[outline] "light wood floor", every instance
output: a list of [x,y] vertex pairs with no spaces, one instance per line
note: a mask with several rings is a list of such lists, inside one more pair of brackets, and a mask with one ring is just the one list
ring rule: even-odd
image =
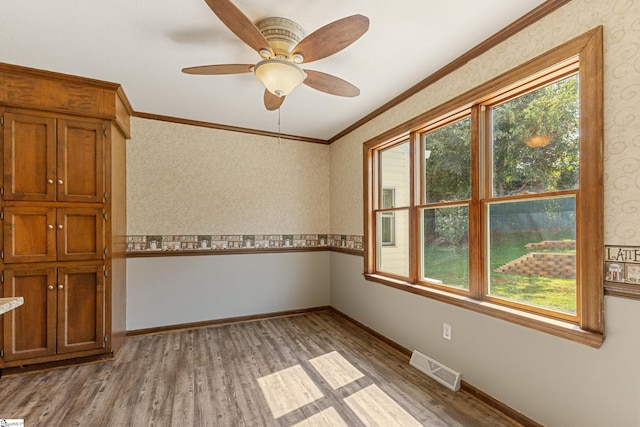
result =
[[320,311],[301,315],[128,338],[117,360],[10,377],[0,378],[0,418],[24,418],[26,426],[217,426],[343,426],[356,427],[378,425],[382,427],[415,425],[432,426],[519,426],[461,392],[454,393],[421,374],[409,365],[406,357],[332,311]]

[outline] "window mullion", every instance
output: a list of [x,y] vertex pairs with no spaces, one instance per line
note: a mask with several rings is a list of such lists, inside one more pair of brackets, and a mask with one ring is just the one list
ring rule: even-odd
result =
[[365,249],[364,254],[364,269],[365,273],[373,273],[377,264],[377,252],[375,249],[377,245],[376,238],[376,215],[375,211],[378,207],[376,202],[377,190],[379,179],[377,153],[365,145],[363,148],[364,152],[363,159],[363,165],[365,185],[364,200],[365,205],[364,216],[364,245]]
[[484,217],[482,210],[481,196],[486,186],[482,171],[481,160],[485,158],[486,138],[483,131],[489,127],[484,124],[484,109],[476,105],[471,110],[471,197],[469,206],[469,291],[472,297],[481,300],[486,291],[485,268],[483,255]]
[[420,154],[420,137],[418,132],[412,132],[410,136],[410,190],[409,219],[411,225],[409,239],[409,278],[411,283],[417,283],[419,274],[420,240],[419,236],[420,232],[419,216],[416,211],[416,202],[420,199],[416,192],[421,191],[420,178],[422,169],[418,167],[416,162],[419,162],[422,157]]

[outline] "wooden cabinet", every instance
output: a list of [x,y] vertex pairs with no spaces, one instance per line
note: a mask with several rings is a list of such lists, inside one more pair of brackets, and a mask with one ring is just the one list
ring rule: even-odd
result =
[[56,314],[56,297],[54,287],[56,282],[55,268],[33,268],[33,266],[28,266],[20,270],[4,269],[4,296],[22,296],[29,304],[21,306],[21,310],[7,313],[3,316],[4,328],[4,351],[3,358],[5,362],[41,356],[47,356],[55,354],[56,346],[55,324]]
[[0,213],[2,224],[0,236],[0,296],[23,296],[24,305],[0,317],[0,368],[117,353],[125,339],[126,272],[125,253],[126,220],[125,143],[129,135],[129,106],[119,85],[1,64],[0,65],[0,102],[2,163]]
[[82,352],[104,348],[106,344],[106,335],[104,319],[105,304],[104,285],[104,264],[72,265],[57,267],[20,264],[5,268],[4,296],[23,296],[27,303],[21,306],[21,310],[9,312],[4,317],[4,361],[25,360],[32,358]]
[[79,120],[57,119],[44,115],[4,113],[4,200],[86,202],[95,202],[100,203],[104,201],[104,139],[106,135],[107,121],[83,119]]
[[2,212],[4,237],[3,259],[6,263],[56,261],[56,245],[55,234],[56,212],[55,208],[23,206],[17,207],[4,207]]
[[3,129],[4,171],[3,200],[54,201],[56,197],[55,188],[56,142],[55,119],[48,117],[5,113],[4,118]]
[[103,259],[106,255],[106,249],[104,236],[105,224],[107,215],[105,209],[101,207],[48,207],[44,206],[6,206],[3,211],[4,221],[4,262],[8,264],[26,262],[65,261],[75,261]]

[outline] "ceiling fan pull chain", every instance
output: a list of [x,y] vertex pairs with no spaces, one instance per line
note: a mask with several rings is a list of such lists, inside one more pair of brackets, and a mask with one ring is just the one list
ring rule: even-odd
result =
[[281,107],[278,107],[278,143],[280,146],[281,140]]

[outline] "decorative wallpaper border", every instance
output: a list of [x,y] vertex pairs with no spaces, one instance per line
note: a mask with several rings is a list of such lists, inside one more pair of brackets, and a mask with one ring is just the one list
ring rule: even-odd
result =
[[244,250],[248,251],[278,249],[332,248],[363,251],[363,235],[322,234],[252,234],[250,235],[129,235],[126,239],[127,247],[126,251],[133,254],[138,253],[206,251]]
[[605,245],[605,292],[610,295],[618,296],[633,299],[640,299],[640,247],[636,246],[617,246]]
[[[327,234],[268,234],[264,235],[127,235],[126,240],[126,253],[133,256],[187,255],[191,252],[199,254],[228,252],[233,253],[249,253],[274,251],[315,250],[334,250],[363,256],[363,235]],[[640,299],[640,247],[620,246],[605,246],[605,294],[634,299]]]

